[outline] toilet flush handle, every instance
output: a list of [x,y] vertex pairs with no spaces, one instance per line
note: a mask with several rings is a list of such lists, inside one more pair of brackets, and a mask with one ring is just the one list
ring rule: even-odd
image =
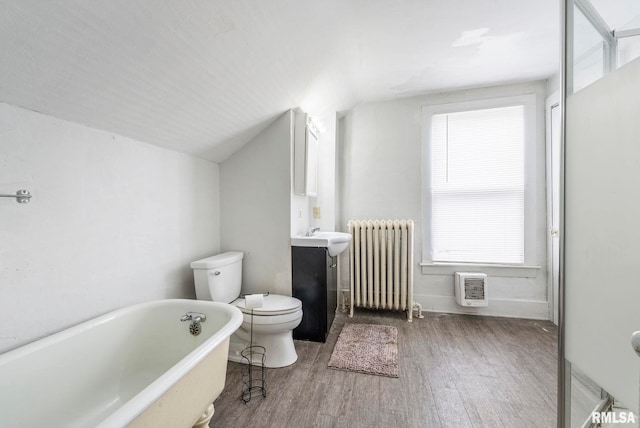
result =
[[214,275],[217,276],[221,274],[221,273],[220,271],[216,271],[212,273],[210,273],[210,275]]

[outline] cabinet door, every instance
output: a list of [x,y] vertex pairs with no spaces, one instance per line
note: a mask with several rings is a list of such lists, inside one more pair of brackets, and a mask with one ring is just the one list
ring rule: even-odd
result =
[[303,317],[300,325],[293,332],[294,339],[301,340],[308,340],[322,342],[326,341],[327,325],[327,263],[326,248],[292,247],[292,268],[293,296],[302,301]]

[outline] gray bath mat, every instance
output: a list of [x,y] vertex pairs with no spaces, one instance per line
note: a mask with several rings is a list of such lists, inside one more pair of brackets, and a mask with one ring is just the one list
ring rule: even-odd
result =
[[395,327],[383,325],[361,324],[345,324],[339,336],[330,359],[328,367],[336,369],[398,378],[398,356],[397,339],[398,333]]

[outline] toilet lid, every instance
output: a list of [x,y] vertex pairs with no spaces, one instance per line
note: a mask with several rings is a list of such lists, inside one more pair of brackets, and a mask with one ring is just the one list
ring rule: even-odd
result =
[[[264,297],[262,307],[253,309],[255,315],[260,315],[264,316],[273,315],[282,315],[297,311],[301,308],[302,303],[299,299],[287,296],[270,294]],[[245,299],[241,298],[237,298],[232,304],[239,308],[244,313],[251,314],[251,309],[245,309]]]

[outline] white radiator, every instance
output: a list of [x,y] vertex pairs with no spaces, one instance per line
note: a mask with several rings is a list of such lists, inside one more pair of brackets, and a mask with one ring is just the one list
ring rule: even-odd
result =
[[[350,247],[350,312],[349,316],[353,316],[353,306],[377,309],[383,309],[407,311],[408,321],[412,321],[413,306],[420,308],[419,304],[413,302],[413,240],[414,222],[410,220],[350,220],[347,228],[354,238]],[[421,309],[418,316],[422,318]]]

